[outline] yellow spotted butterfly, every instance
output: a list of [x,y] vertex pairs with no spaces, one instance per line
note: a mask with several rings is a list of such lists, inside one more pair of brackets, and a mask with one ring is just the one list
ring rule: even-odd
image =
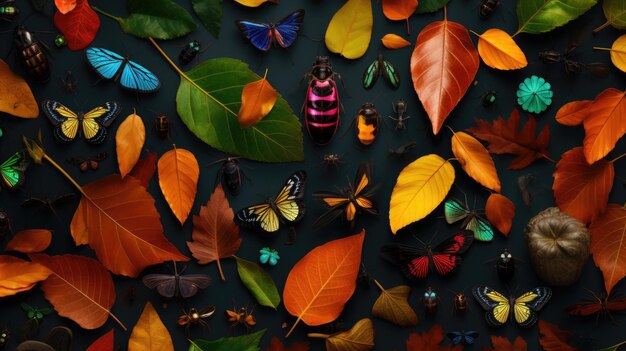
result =
[[473,289],[473,294],[475,298],[486,311],[486,320],[489,325],[493,327],[498,327],[503,325],[508,321],[510,317],[514,317],[517,324],[524,328],[531,327],[537,322],[538,318],[536,313],[548,302],[552,295],[551,289],[546,287],[538,287],[527,292],[516,298],[512,297],[508,298],[487,286],[481,286]]
[[107,102],[102,105],[97,107],[86,113],[76,113],[60,103],[52,100],[47,100],[42,103],[42,107],[44,112],[50,121],[55,127],[54,134],[56,139],[61,142],[66,143],[72,142],[80,133],[89,142],[93,144],[99,144],[105,139],[107,132],[106,128],[112,123],[119,113],[121,108],[117,102]]
[[293,224],[299,221],[303,216],[305,212],[305,206],[303,201],[306,176],[305,171],[300,170],[289,177],[276,198],[270,198],[264,203],[253,205],[238,211],[235,217],[235,222],[241,226],[256,230],[260,230],[267,233],[272,233],[278,231],[281,223]]

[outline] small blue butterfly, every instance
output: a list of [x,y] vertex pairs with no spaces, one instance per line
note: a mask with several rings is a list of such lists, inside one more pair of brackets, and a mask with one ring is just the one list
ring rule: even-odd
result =
[[447,333],[447,337],[450,339],[452,344],[455,345],[463,344],[466,345],[470,345],[474,344],[475,340],[479,335],[479,333],[475,331],[462,331],[460,332],[453,332]]
[[265,247],[260,250],[259,251],[260,255],[259,260],[261,264],[268,264],[271,266],[276,266],[280,257],[277,250],[269,248],[270,247]]
[[144,93],[156,92],[160,87],[160,82],[157,76],[144,67],[129,59],[107,49],[101,48],[91,47],[86,50],[86,56],[89,64],[97,73],[103,79],[111,79],[119,84],[124,88],[133,91]]
[[277,44],[284,48],[290,47],[295,41],[297,37],[297,33],[301,28],[304,17],[305,11],[300,9],[293,12],[277,22],[269,24],[250,20],[237,20],[236,24],[243,35],[258,49],[267,52],[271,46]]

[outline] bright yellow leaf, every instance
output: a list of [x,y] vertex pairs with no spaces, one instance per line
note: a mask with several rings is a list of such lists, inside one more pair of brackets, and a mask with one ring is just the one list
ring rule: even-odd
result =
[[394,34],[387,34],[381,38],[381,40],[384,46],[389,49],[397,49],[406,47],[411,45],[411,42],[410,42],[398,35]]
[[274,4],[278,4],[280,0],[233,0],[236,2],[244,6],[251,7],[257,7],[267,2]]
[[116,133],[116,151],[119,168],[122,179],[130,172],[137,162],[138,160],[145,142],[145,127],[141,117],[134,113],[126,118],[119,126]]
[[602,48],[594,47],[594,49],[599,50],[606,50],[610,51],[611,60],[615,67],[624,72],[626,72],[626,33],[617,38],[612,45],[610,49],[606,48]]
[[143,312],[133,330],[128,343],[128,351],[174,351],[173,343],[170,334],[161,320],[157,312],[149,301],[147,302]]
[[458,160],[464,170],[468,175],[479,183],[487,188],[497,192],[501,192],[501,186],[494,162],[491,156],[485,147],[474,137],[464,132],[455,132],[452,138],[452,149],[453,153]]
[[489,29],[481,35],[479,35],[478,50],[480,56],[485,64],[490,67],[501,70],[511,70],[520,69],[528,65],[525,55],[509,34],[502,30],[498,29]]
[[270,84],[266,79],[268,70],[266,70],[263,78],[245,85],[242,91],[241,98],[241,105],[238,114],[238,120],[239,126],[243,129],[248,128],[257,124],[267,115],[271,112],[278,98],[278,93]]
[[454,167],[446,160],[435,154],[429,154],[418,159],[404,168],[399,175],[391,196],[389,214],[390,228],[395,235],[402,228],[427,216],[444,200],[454,181],[455,177]]
[[328,49],[332,52],[337,53],[349,59],[354,59],[362,57],[365,53],[370,43],[373,25],[373,20],[371,0],[348,0],[346,4],[333,16],[327,28],[325,36],[325,42]]

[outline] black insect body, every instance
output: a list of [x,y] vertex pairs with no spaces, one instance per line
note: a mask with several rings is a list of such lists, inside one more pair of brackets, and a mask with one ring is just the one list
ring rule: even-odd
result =
[[481,0],[479,12],[481,18],[484,19],[488,19],[493,13],[500,5],[501,4],[501,0]]
[[231,195],[238,195],[241,189],[242,181],[242,173],[239,161],[238,162],[239,157],[227,157],[227,158],[219,160],[212,162],[209,166],[221,162],[222,164],[217,174],[217,182],[222,181],[224,185],[228,190]]
[[10,218],[8,214],[5,210],[0,208],[0,241],[4,238],[7,233],[11,230]]
[[392,103],[393,113],[394,111],[395,116],[389,116],[387,117],[396,122],[395,126],[395,130],[402,130],[406,129],[407,123],[410,116],[407,116],[407,109],[408,109],[406,101],[402,99],[400,99]]
[[497,92],[494,90],[490,90],[484,93],[481,98],[481,102],[484,107],[490,107],[497,103]]
[[181,51],[179,55],[179,62],[182,67],[190,63],[202,52],[207,49],[202,49],[201,42],[197,40],[193,40],[186,45]]
[[453,310],[454,314],[461,315],[462,315],[466,314],[469,309],[467,298],[463,293],[454,293],[453,306]]
[[436,313],[440,299],[432,287],[428,287],[428,288],[421,299],[421,301],[423,305],[425,310],[428,314],[432,314]]
[[328,168],[336,168],[342,163],[343,163],[341,156],[338,154],[325,154],[321,157],[322,161],[322,165],[323,164]]
[[157,136],[162,139],[169,137],[170,133],[170,128],[168,119],[166,115],[160,115],[155,118],[154,123],[154,129]]
[[572,59],[573,53],[578,46],[576,43],[571,43],[566,50],[562,53],[556,50],[546,49],[539,52],[539,59],[545,64],[563,64],[567,74],[573,75],[578,74],[584,70],[587,70],[596,76],[600,77],[604,77],[608,75],[610,69],[608,65],[599,62],[591,63],[583,63]]
[[400,146],[399,147],[394,149],[395,148],[388,147],[388,150],[389,154],[397,158],[399,158],[407,154],[408,152],[417,147],[417,143],[415,142],[411,142]]
[[71,94],[76,94],[78,91],[78,82],[71,70],[67,70],[65,78],[61,79],[62,84],[65,92]]
[[15,26],[14,35],[14,43],[16,46],[16,55],[17,59],[22,65],[29,75],[37,81],[44,82],[48,80],[50,76],[50,70],[48,58],[44,50],[45,46],[38,40],[36,38],[32,32],[28,31],[26,27],[22,25]]
[[509,282],[512,278],[514,274],[515,268],[515,264],[514,259],[509,249],[504,249],[498,258],[496,262],[496,270],[499,278],[504,282]]

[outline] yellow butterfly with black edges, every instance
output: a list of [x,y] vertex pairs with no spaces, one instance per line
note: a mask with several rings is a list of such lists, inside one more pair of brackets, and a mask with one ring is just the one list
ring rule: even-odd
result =
[[116,102],[107,102],[100,106],[94,108],[85,114],[81,113],[76,113],[60,103],[52,100],[47,100],[42,103],[42,109],[50,121],[55,126],[54,135],[59,142],[67,143],[71,142],[80,134],[89,142],[93,144],[98,144],[105,140],[107,133],[106,129],[112,123],[119,113],[121,109],[120,105]]
[[536,312],[542,309],[551,297],[552,293],[551,289],[547,287],[538,287],[527,292],[516,298],[512,297],[508,298],[489,287],[485,286],[481,286],[473,289],[473,294],[475,298],[486,312],[486,321],[492,327],[498,327],[503,325],[508,321],[510,317],[514,317],[517,324],[522,327],[527,328],[532,326],[537,322],[538,318]]
[[304,190],[306,179],[306,171],[300,170],[290,176],[275,198],[268,198],[266,202],[250,206],[237,212],[235,216],[235,222],[244,227],[269,233],[273,233],[279,230],[281,222],[291,225],[301,220],[305,213],[304,194]]

